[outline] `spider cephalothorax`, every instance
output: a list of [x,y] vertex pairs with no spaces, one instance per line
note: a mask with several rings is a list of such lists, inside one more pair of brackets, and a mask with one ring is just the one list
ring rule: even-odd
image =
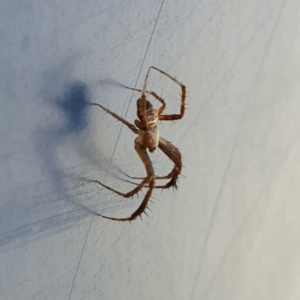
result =
[[[150,101],[146,100],[146,108],[145,113],[142,104],[142,98],[141,98],[137,100],[137,115],[139,119],[140,120],[135,120],[135,125],[139,128],[143,130],[148,130],[146,129],[151,128],[157,126],[157,123],[159,119],[158,112],[156,108],[154,108]],[[146,122],[147,127],[143,125],[143,116],[145,116]]]
[[[100,185],[114,192],[123,197],[128,198],[139,192],[143,187],[147,187],[148,190],[141,204],[135,212],[130,217],[124,218],[115,218],[103,216],[105,218],[118,221],[130,221],[141,215],[145,210],[149,201],[154,188],[158,188],[165,189],[173,186],[173,187],[177,188],[177,181],[182,169],[181,153],[174,145],[160,136],[157,124],[158,120],[163,121],[178,120],[183,117],[185,110],[186,87],[176,79],[165,72],[155,67],[151,66],[148,71],[144,83],[143,90],[132,88],[128,88],[142,93],[141,97],[137,101],[137,116],[139,120],[134,121],[135,126],[111,111],[99,104],[98,106],[130,128],[138,136],[135,140],[135,149],[143,163],[146,170],[147,176],[143,178],[136,177],[132,177],[132,179],[144,179],[133,190],[127,193],[122,193],[105,185],[97,180]],[[151,69],[154,69],[166,76],[181,87],[181,105],[180,114],[162,115],[163,112],[166,106],[164,99],[158,96],[155,92],[146,90],[147,83],[149,74]],[[147,153],[147,149],[151,152],[155,151],[158,146],[173,162],[174,166],[171,172],[165,176],[155,176],[151,161]],[[146,100],[146,94],[151,95],[159,101],[163,105],[158,109],[154,108],[150,101]],[[155,179],[170,179],[165,185],[155,186]]]

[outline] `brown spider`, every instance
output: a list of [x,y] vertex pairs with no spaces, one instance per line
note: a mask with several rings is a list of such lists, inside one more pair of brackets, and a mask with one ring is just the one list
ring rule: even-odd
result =
[[[176,79],[165,72],[153,66],[151,66],[148,71],[145,80],[144,85],[142,90],[132,88],[128,88],[135,91],[142,92],[141,98],[137,99],[137,116],[139,120],[134,121],[135,126],[111,111],[99,104],[97,105],[124,124],[138,136],[135,140],[135,149],[143,163],[146,170],[147,176],[143,178],[137,177],[131,177],[134,179],[143,179],[141,183],[137,184],[137,187],[127,193],[123,193],[111,188],[96,180],[94,181],[96,182],[105,188],[123,197],[128,198],[139,192],[143,187],[147,187],[148,190],[141,204],[135,212],[130,217],[124,218],[117,218],[102,216],[103,217],[111,220],[122,221],[131,221],[142,214],[145,210],[154,188],[166,189],[172,186],[177,188],[177,179],[181,172],[182,166],[181,153],[174,145],[165,139],[159,136],[159,132],[157,124],[158,121],[165,121],[178,120],[183,117],[185,110],[186,87]],[[181,96],[181,105],[180,114],[162,115],[166,105],[165,101],[154,92],[146,90],[149,73],[152,68],[168,77],[181,87],[182,91]],[[168,175],[164,176],[155,176],[152,164],[146,151],[147,149],[151,152],[155,151],[158,146],[174,163],[174,167]],[[159,109],[155,109],[152,105],[146,98],[146,94],[151,95],[159,101],[162,105]],[[155,186],[155,179],[170,179],[165,185]]]

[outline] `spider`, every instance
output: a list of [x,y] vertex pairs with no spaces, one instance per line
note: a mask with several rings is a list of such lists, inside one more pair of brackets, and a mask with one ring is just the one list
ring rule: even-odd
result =
[[[145,211],[154,188],[159,188],[164,189],[172,187],[177,188],[177,181],[182,169],[181,153],[173,144],[160,136],[157,124],[158,121],[169,121],[181,119],[184,115],[185,109],[186,87],[176,79],[165,72],[153,66],[148,69],[145,79],[143,89],[127,88],[134,91],[141,92],[141,97],[137,101],[137,118],[134,122],[135,126],[101,105],[96,104],[106,112],[124,124],[134,133],[138,135],[135,141],[135,149],[140,158],[143,163],[147,173],[146,177],[130,177],[133,179],[143,179],[139,184],[135,183],[136,187],[127,193],[120,192],[104,184],[97,180],[94,181],[103,187],[123,197],[128,198],[139,192],[143,187],[147,187],[148,190],[141,204],[131,216],[126,218],[118,218],[103,216],[104,218],[117,221],[131,221],[135,219],[143,213],[147,214]],[[179,114],[169,114],[171,115],[162,114],[166,106],[164,99],[158,96],[155,92],[146,90],[149,74],[151,69],[158,71],[173,81],[181,87],[181,106]],[[174,165],[173,169],[168,175],[162,176],[155,176],[152,164],[147,152],[147,148],[152,154],[157,148],[158,147],[173,161]],[[156,109],[146,98],[146,94],[151,95],[155,98],[162,104],[160,108]],[[155,179],[171,179],[164,185],[155,186]]]

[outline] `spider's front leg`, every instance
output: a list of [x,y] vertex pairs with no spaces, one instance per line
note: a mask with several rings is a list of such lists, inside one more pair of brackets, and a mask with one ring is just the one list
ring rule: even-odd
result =
[[129,192],[125,194],[111,188],[105,185],[98,181],[94,181],[96,182],[102,186],[114,192],[123,197],[128,198],[132,196],[139,191],[148,183],[149,188],[145,196],[143,201],[136,211],[129,217],[125,218],[116,218],[105,216],[101,216],[103,217],[111,220],[120,221],[132,221],[143,213],[147,207],[147,205],[149,201],[155,184],[154,173],[153,167],[149,157],[144,146],[139,145],[136,141],[135,143],[135,150],[136,150],[144,165],[147,173],[147,175],[144,179],[136,188]]
[[[151,95],[161,103],[162,105],[158,110],[158,114],[160,115],[164,110],[166,106],[166,104],[163,98],[159,96],[154,92],[152,91],[147,91],[147,89],[145,93]],[[132,88],[129,87],[127,88],[134,91],[143,92],[141,89]]]
[[165,72],[164,71],[153,66],[149,67],[152,68],[156,70],[167,77],[175,83],[181,87],[181,105],[180,112],[179,114],[175,114],[165,115],[159,114],[159,120],[163,121],[167,121],[178,120],[182,118],[183,118],[185,111],[186,90],[186,86],[180,82],[174,77]]
[[138,130],[135,126],[124,119],[115,113],[111,111],[103,106],[97,103],[96,103],[92,105],[96,105],[98,106],[108,113],[109,114],[115,118],[119,121],[121,122],[134,132],[136,134],[138,134]]

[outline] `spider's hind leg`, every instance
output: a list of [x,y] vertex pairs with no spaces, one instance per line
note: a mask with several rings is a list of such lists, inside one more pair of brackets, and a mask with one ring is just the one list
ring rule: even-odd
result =
[[131,216],[126,218],[116,218],[105,216],[101,216],[107,219],[109,219],[117,221],[132,221],[143,213],[147,207],[149,201],[155,184],[154,173],[153,167],[149,157],[146,151],[146,148],[136,143],[135,145],[135,149],[137,152],[145,167],[147,174],[147,175],[144,179],[136,188],[129,192],[125,194],[111,188],[105,185],[98,181],[95,181],[98,183],[102,186],[116,193],[121,196],[128,198],[135,194],[143,188],[144,185],[148,183],[148,188],[149,188],[141,204]]
[[[164,176],[155,176],[156,181],[157,180],[162,179],[167,179],[171,178],[166,184],[162,185],[155,186],[154,188],[158,188],[165,189],[172,187],[176,188],[177,190],[177,184],[179,175],[181,174],[182,166],[181,154],[180,152],[172,143],[161,137],[160,136],[159,144],[159,148],[173,161],[174,165],[172,171],[168,174]],[[144,177],[131,177],[131,179],[144,179]],[[129,181],[131,183],[135,185],[139,184]],[[143,186],[148,188],[148,185]]]

